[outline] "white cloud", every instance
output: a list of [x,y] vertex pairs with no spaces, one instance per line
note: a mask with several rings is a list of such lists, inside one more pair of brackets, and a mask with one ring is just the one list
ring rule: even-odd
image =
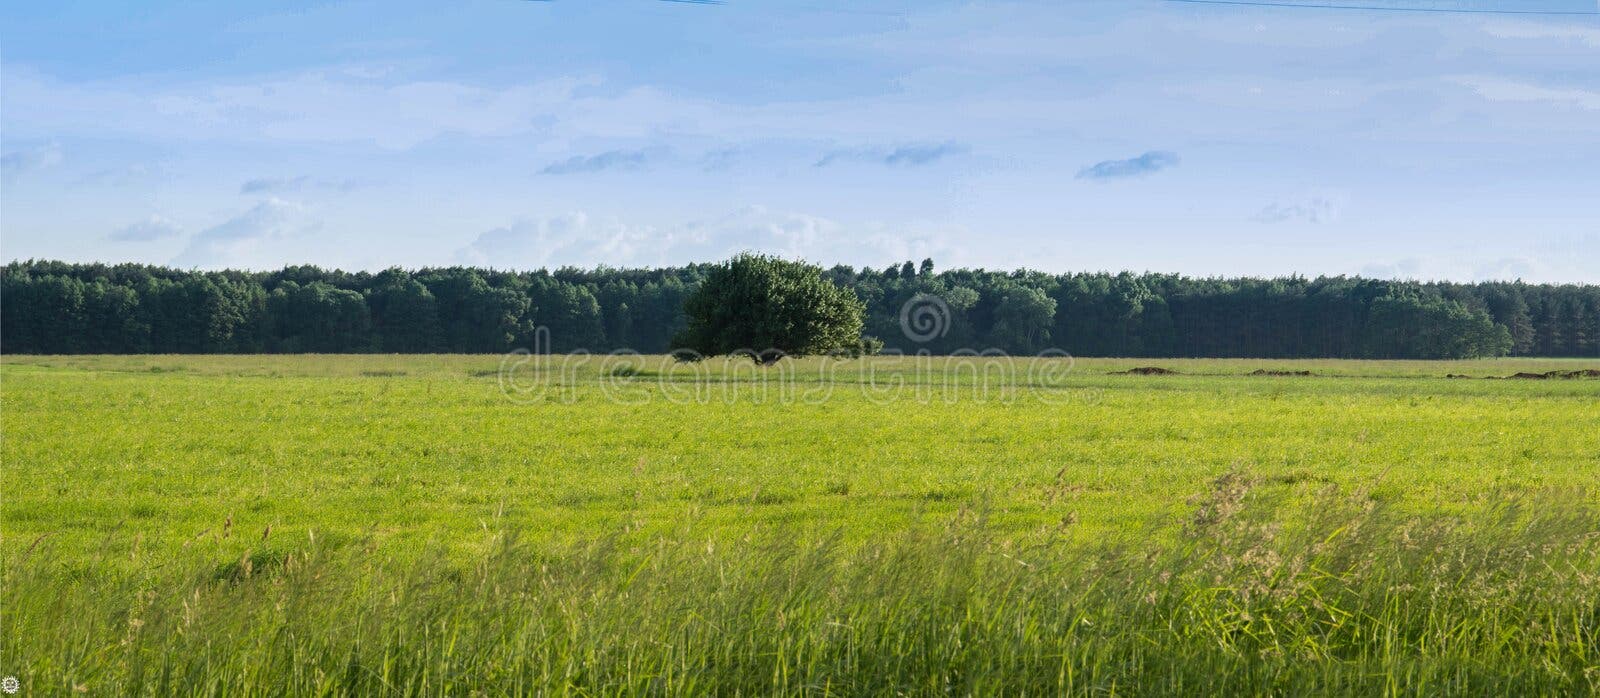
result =
[[1497,38],[1539,40],[1570,40],[1590,46],[1600,47],[1600,28],[1570,24],[1508,21],[1485,24],[1484,31],[1488,34]]
[[62,162],[63,158],[60,146],[53,141],[33,148],[9,151],[0,157],[0,174],[9,179],[54,167]]
[[248,180],[241,185],[239,194],[248,194],[296,191],[303,189],[310,181],[310,176],[301,175],[296,177],[282,178],[260,178]]
[[1410,280],[1417,279],[1424,266],[1422,260],[1415,258],[1408,258],[1390,262],[1375,262],[1364,265],[1359,271],[1359,275],[1364,277],[1389,280]]
[[567,265],[658,266],[713,261],[748,251],[826,263],[878,264],[949,255],[956,249],[936,235],[891,233],[870,225],[864,229],[849,229],[832,220],[807,214],[774,210],[753,204],[721,216],[662,227],[631,225],[615,220],[598,220],[580,211],[543,219],[527,218],[484,232],[455,254],[462,263],[501,268],[527,269]]
[[638,256],[641,247],[656,237],[654,229],[649,227],[631,227],[616,221],[593,222],[585,212],[574,212],[543,219],[521,219],[508,226],[492,229],[479,234],[473,242],[457,252],[457,258],[464,263],[499,268],[525,269],[563,265],[624,264]]
[[563,78],[497,90],[447,82],[422,81],[388,84],[345,74],[316,72],[253,83],[230,84],[157,97],[152,103],[158,115],[200,124],[239,127],[271,139],[314,141],[371,140],[383,148],[404,149],[443,134],[458,133],[473,136],[501,136],[532,131],[540,127],[534,117],[551,111],[572,99],[574,90],[595,81],[581,78]]
[[150,181],[157,176],[168,174],[164,166],[141,163],[132,163],[130,164],[91,171],[80,178],[74,184],[78,186],[111,187],[131,186],[138,183]]
[[[943,143],[955,138],[987,153],[985,140],[1017,133],[1074,131],[1127,137],[1129,114],[1184,114],[1182,119],[1139,119],[1139,138],[1153,142],[1206,137],[1303,138],[1307,128],[1343,128],[1354,114],[1393,121],[1371,97],[1399,90],[1436,93],[1441,76],[1486,70],[1500,56],[1526,54],[1520,42],[1487,40],[1479,23],[1444,27],[1415,18],[1395,18],[1383,25],[1330,26],[1321,15],[1275,17],[1263,33],[1232,18],[1190,11],[1140,10],[1129,15],[1113,3],[1066,14],[1051,6],[936,8],[907,17],[910,24],[786,46],[862,60],[864,71],[893,81],[893,89],[847,96],[747,101],[719,100],[668,87],[619,84],[591,73],[534,79],[510,85],[485,81],[420,79],[397,66],[337,65],[270,75],[240,75],[205,82],[159,83],[143,77],[81,83],[58,80],[22,66],[6,67],[9,127],[19,134],[125,134],[192,141],[204,139],[304,142],[367,142],[395,151],[450,134],[490,138],[525,136],[534,139],[542,156],[617,142],[703,136],[725,146],[752,139],[813,139],[826,143]],[[1567,30],[1550,24],[1489,24],[1490,35],[1512,37]],[[1563,69],[1588,49],[1572,45],[1540,62]],[[1296,65],[1293,76],[1267,67],[1280,60]],[[1139,46],[1164,46],[1165,52],[1138,51]],[[1255,118],[1240,119],[1239,109],[1250,109]],[[913,151],[897,163],[917,162]]]
[[1276,201],[1266,206],[1251,219],[1263,223],[1302,222],[1315,224],[1336,222],[1341,215],[1343,206],[1335,197],[1324,195],[1313,195],[1303,198]]
[[1475,280],[1511,280],[1532,278],[1537,275],[1539,266],[1536,262],[1524,257],[1508,257],[1481,262],[1474,266],[1472,277]]
[[384,80],[333,68],[279,76],[243,77],[212,83],[153,86],[137,81],[66,83],[27,69],[6,69],[9,126],[22,132],[95,135],[124,134],[192,141],[202,139],[328,142],[370,142],[387,149],[404,149],[445,134],[491,137],[546,131],[559,116],[585,100],[575,99],[575,90],[599,84],[593,77],[563,77],[498,89],[453,82]]
[[1455,81],[1472,89],[1485,99],[1498,102],[1543,102],[1575,107],[1589,111],[1600,111],[1600,91],[1572,88],[1555,88],[1490,77],[1464,77]]
[[609,170],[625,170],[642,168],[651,158],[651,154],[643,150],[614,150],[588,156],[578,155],[547,165],[540,172],[549,175],[558,175],[591,173]]
[[1175,153],[1164,151],[1150,151],[1133,158],[1101,161],[1080,169],[1077,175],[1078,179],[1111,179],[1136,177],[1154,173],[1178,165],[1181,158]]
[[[734,104],[649,86],[618,87],[591,75],[562,76],[507,86],[431,80],[407,80],[396,73],[373,77],[332,67],[283,75],[238,77],[210,83],[151,85],[140,81],[65,82],[30,69],[12,67],[5,70],[8,98],[7,124],[15,133],[104,137],[112,134],[193,142],[203,140],[323,143],[366,142],[388,150],[404,150],[448,134],[490,138],[530,136],[547,152],[568,150],[581,141],[654,141],[666,134],[708,137],[727,144],[751,139],[882,140],[941,143],[972,126],[976,110],[959,113],[930,109],[926,101],[895,95],[819,101]],[[991,125],[1009,120],[1010,109],[986,119]]]
[[347,193],[365,186],[363,181],[352,179],[319,179],[306,175],[290,177],[270,177],[250,179],[241,184],[239,191],[240,195],[257,194],[281,194],[296,193],[311,190],[333,191]]
[[[294,245],[272,234],[243,240],[197,234],[194,254],[222,249],[240,259],[329,263],[351,251],[431,265],[453,250],[477,263],[528,265],[704,261],[747,248],[857,265],[932,256],[943,264],[1162,265],[1185,271],[1209,263],[1149,251],[1181,248],[1183,238],[1230,234],[1242,219],[1325,222],[1339,213],[1310,196],[1213,198],[1204,186],[1251,192],[1292,182],[1343,182],[1362,193],[1363,223],[1372,234],[1434,236],[1441,245],[1476,220],[1446,199],[1517,172],[1521,188],[1503,207],[1527,205],[1529,227],[1582,225],[1584,210],[1563,199],[1537,200],[1540,185],[1568,183],[1595,141],[1594,88],[1573,71],[1595,55],[1589,33],[1540,25],[1489,26],[1488,19],[1395,16],[1372,22],[1357,16],[1094,2],[1064,13],[1057,4],[921,6],[890,22],[787,36],[761,44],[761,55],[817,56],[816,71],[796,70],[792,91],[767,80],[759,91],[657,69],[586,73],[621,65],[577,56],[570,61],[475,64],[469,55],[441,66],[424,44],[393,51],[394,65],[304,65],[310,51],[283,59],[284,72],[177,71],[90,80],[53,77],[12,61],[4,67],[8,143],[61,142],[70,156],[61,170],[115,167],[126,158],[164,158],[161,186],[69,200],[9,198],[10,219],[55,220],[57,211],[117,210],[68,232],[88,239],[158,207],[197,229],[248,206],[234,192],[323,202],[316,211],[341,233]],[[1149,199],[1106,190],[1054,201],[1054,184],[1101,157],[1134,155],[1156,144],[1183,152],[1191,175],[1157,182]],[[539,168],[577,156],[576,167],[601,167],[583,156],[653,147],[681,155],[653,165],[648,190],[619,193],[612,182],[532,176]],[[949,143],[970,143],[974,155],[888,178],[873,167],[805,168],[836,146],[881,144],[871,154],[898,165],[932,160],[936,150],[908,150],[893,159],[889,144]],[[390,182],[393,197],[320,197],[329,169]],[[1126,232],[1103,252],[1086,240],[1096,220]],[[972,227],[975,258],[946,253],[961,227]],[[1356,269],[1365,258],[1331,260],[1310,254],[1300,262]],[[825,216],[754,208],[714,216],[750,200]],[[1383,254],[1377,242],[1361,255],[1430,258],[1421,247]],[[1216,268],[1277,264],[1241,254]],[[580,222],[546,215],[570,208],[587,210]],[[1481,76],[1483,87],[1452,83],[1452,76]],[[47,248],[51,232],[21,232]],[[1188,216],[1191,201],[1216,216]],[[642,75],[661,81],[657,87],[629,83]]]
[[1514,252],[1497,256],[1492,250],[1482,253],[1456,251],[1442,254],[1403,258],[1389,262],[1373,262],[1362,267],[1358,274],[1370,278],[1404,280],[1506,281],[1519,279],[1533,283],[1594,283],[1595,274],[1581,263],[1542,253],[1532,256]]
[[266,241],[315,230],[321,222],[309,216],[304,208],[296,204],[274,198],[263,201],[241,214],[193,235],[185,248],[172,261],[173,265],[182,268],[256,267],[253,257]]
[[107,236],[109,240],[121,242],[145,242],[163,239],[180,235],[182,231],[180,227],[170,220],[158,215],[152,215],[146,220],[134,223],[114,231]]
[[963,154],[968,150],[965,145],[954,142],[931,144],[908,144],[892,147],[870,147],[832,150],[813,164],[817,167],[823,167],[845,161],[866,162],[898,167],[916,167],[931,164],[946,157]]

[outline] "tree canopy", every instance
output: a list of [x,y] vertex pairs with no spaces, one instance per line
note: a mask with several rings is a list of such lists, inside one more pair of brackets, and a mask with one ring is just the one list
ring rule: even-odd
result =
[[705,356],[747,351],[766,364],[784,356],[861,353],[864,304],[854,293],[823,278],[822,269],[813,265],[761,255],[745,254],[711,268],[697,289],[687,297],[684,307],[685,329],[673,339],[674,349],[689,350]]
[[[858,335],[880,337],[891,350],[940,354],[969,350],[1030,354],[1049,347],[1080,356],[1214,357],[1440,358],[1508,355],[1600,357],[1600,286],[1484,282],[1468,284],[1377,280],[1353,277],[1197,278],[1166,274],[1047,273],[974,269],[936,270],[931,260],[876,269],[841,266],[806,270],[805,292],[828,298],[830,312],[846,312],[841,299],[852,298],[864,309]],[[571,268],[519,272],[460,267],[348,272],[301,265],[273,271],[188,271],[152,266],[26,261],[0,266],[0,353],[504,352],[510,349],[669,352],[690,321],[686,302],[711,275],[732,266],[701,264],[661,269]],[[787,333],[796,328],[771,327],[712,346],[686,333],[684,341],[709,347],[816,351]],[[939,300],[938,332],[911,336],[902,327],[902,309],[927,296]],[[827,333],[824,345],[847,341],[843,333]],[[549,344],[536,344],[538,328],[548,329]]]

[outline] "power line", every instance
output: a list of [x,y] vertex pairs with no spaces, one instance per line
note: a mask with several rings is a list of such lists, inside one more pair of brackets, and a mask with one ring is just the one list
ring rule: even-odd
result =
[[1162,0],[1171,3],[1288,8],[1322,9],[1368,11],[1380,11],[1426,13],[1522,15],[1567,16],[1600,16],[1600,12],[1584,11],[1540,10],[1500,10],[1490,9],[1382,6],[1359,5],[1323,4],[1248,0]]

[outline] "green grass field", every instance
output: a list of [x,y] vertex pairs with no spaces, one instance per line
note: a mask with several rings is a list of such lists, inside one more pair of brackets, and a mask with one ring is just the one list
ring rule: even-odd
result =
[[[1483,377],[1596,367],[1593,362],[1542,360],[1447,362],[1171,360],[986,361],[955,366],[942,359],[790,360],[768,369],[716,361],[686,366],[647,356],[630,365],[543,357],[508,369],[492,356],[7,357],[0,370],[3,593],[0,669],[35,694],[251,695],[820,694],[1582,693],[1600,691],[1600,379],[1488,380]],[[1182,372],[1178,376],[1115,375],[1148,364]],[[1260,369],[1311,371],[1313,376],[1250,376]]]

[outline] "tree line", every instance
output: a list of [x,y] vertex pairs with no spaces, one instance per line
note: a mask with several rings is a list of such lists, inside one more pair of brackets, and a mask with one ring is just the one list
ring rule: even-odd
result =
[[[936,353],[993,349],[1020,356],[1056,348],[1080,356],[1328,358],[1468,358],[1494,355],[1600,357],[1600,286],[1491,282],[1469,283],[1390,281],[1355,277],[1197,278],[1173,274],[1045,273],[1035,271],[935,270],[931,259],[879,269],[836,266],[821,273],[826,280],[855,294],[866,309],[862,333],[894,351]],[[162,353],[435,352],[490,353],[535,346],[536,328],[548,328],[549,352],[630,350],[665,354],[685,325],[684,302],[714,268],[709,263],[659,269],[569,268],[523,272],[461,267],[349,272],[297,265],[274,271],[190,271],[134,264],[82,264],[29,260],[0,267],[0,351],[14,353]]]

